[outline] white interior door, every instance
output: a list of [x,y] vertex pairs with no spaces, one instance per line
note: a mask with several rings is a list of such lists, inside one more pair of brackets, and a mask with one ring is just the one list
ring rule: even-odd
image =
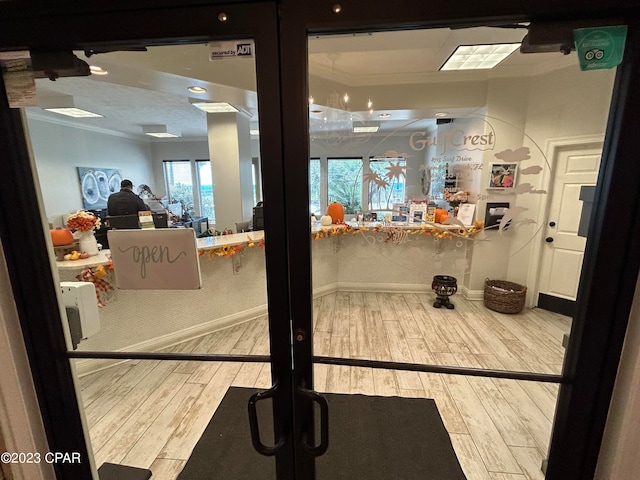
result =
[[602,148],[598,146],[588,146],[572,146],[557,150],[555,162],[555,174],[552,182],[551,203],[547,220],[545,236],[545,243],[542,252],[541,274],[538,292],[570,300],[576,299],[586,241],[585,237],[577,236],[583,203],[579,198],[581,187],[585,185],[596,185]]

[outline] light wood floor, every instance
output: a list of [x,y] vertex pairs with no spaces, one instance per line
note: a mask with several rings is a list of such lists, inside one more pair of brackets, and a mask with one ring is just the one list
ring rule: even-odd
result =
[[[456,310],[432,309],[433,295],[364,293],[347,292],[327,295],[314,301],[315,354],[347,357],[552,373],[560,373],[563,357],[562,336],[569,331],[571,319],[539,309],[528,310],[516,315],[504,315],[485,309],[481,302],[470,302],[459,296],[453,297]],[[215,363],[176,361],[129,361],[81,378],[82,397],[97,466],[106,461],[152,469],[154,480],[176,478],[229,386],[268,388],[271,384],[269,365],[250,363]],[[315,365],[315,390],[327,392],[434,398],[468,480],[543,480],[540,466],[548,447],[558,387],[554,385],[521,381],[323,365]],[[258,319],[172,347],[170,351],[252,354],[268,354],[267,319]]]

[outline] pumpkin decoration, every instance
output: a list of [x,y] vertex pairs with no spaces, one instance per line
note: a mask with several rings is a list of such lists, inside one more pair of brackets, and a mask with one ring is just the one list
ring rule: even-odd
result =
[[337,224],[344,223],[344,209],[343,205],[339,202],[334,202],[328,205],[327,211],[327,215],[331,217],[333,224]]
[[329,226],[331,225],[333,221],[331,216],[329,215],[325,215],[321,217],[321,225],[324,226]]
[[53,246],[63,246],[73,244],[74,240],[73,236],[70,230],[65,228],[56,228],[50,230]]
[[449,218],[451,218],[446,209],[436,209],[435,212],[435,218],[434,218],[436,223],[443,223]]

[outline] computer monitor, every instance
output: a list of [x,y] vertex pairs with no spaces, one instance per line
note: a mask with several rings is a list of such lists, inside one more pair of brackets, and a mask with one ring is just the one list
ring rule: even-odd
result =
[[168,228],[168,214],[165,212],[161,213],[153,213],[152,215],[155,228]]
[[122,215],[118,216],[108,216],[106,219],[109,227],[113,229],[138,229],[140,228],[138,215]]
[[[120,216],[108,216],[106,219],[110,228],[115,229],[140,229],[139,219],[138,215],[124,215]],[[155,229],[156,228],[168,228],[168,213],[153,213],[152,216]]]
[[174,215],[180,217],[182,217],[183,212],[182,208],[182,204],[178,203],[172,203],[174,204],[169,204],[167,205],[167,209]]
[[264,226],[263,207],[261,206],[257,206],[253,208],[252,229],[253,231],[260,230],[264,230]]

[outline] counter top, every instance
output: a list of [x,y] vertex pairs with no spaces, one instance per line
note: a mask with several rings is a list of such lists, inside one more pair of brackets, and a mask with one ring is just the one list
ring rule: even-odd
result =
[[110,250],[107,249],[99,251],[98,255],[91,256],[85,259],[71,260],[56,261],[57,268],[61,270],[75,270],[82,269],[88,267],[94,267],[99,265],[108,263],[110,260]]
[[[445,232],[462,228],[458,225],[436,224],[424,224],[424,226],[416,224],[393,224],[390,226],[385,226],[380,222],[367,222],[360,224],[353,222],[348,222],[344,224],[334,224],[327,226],[322,226],[319,221],[315,226],[311,228],[311,233],[316,234],[320,232],[340,231],[340,230],[348,227],[355,230],[362,229],[371,229],[378,228],[384,230],[392,228],[397,228],[409,230],[418,230],[422,228],[437,229]],[[252,231],[227,235],[205,237],[196,239],[198,250],[203,252],[228,246],[244,245],[248,242],[259,242],[264,239],[264,231]],[[74,270],[106,264],[110,261],[110,250],[102,250],[96,255],[85,259],[58,261],[56,262],[58,269],[65,270]],[[470,228],[469,225],[464,228]]]
[[246,243],[247,242],[258,242],[264,238],[264,231],[249,231],[251,232],[246,232],[227,235],[223,235],[199,238],[197,238],[197,246],[198,250],[205,250],[227,246],[233,246]]
[[[258,242],[264,238],[264,231],[253,231],[236,234],[197,238],[197,250],[202,251],[228,246],[232,246],[244,244],[250,241],[254,242]],[[101,251],[96,255],[85,259],[56,261],[57,268],[61,270],[76,270],[108,263],[111,257],[110,250],[106,249]]]

